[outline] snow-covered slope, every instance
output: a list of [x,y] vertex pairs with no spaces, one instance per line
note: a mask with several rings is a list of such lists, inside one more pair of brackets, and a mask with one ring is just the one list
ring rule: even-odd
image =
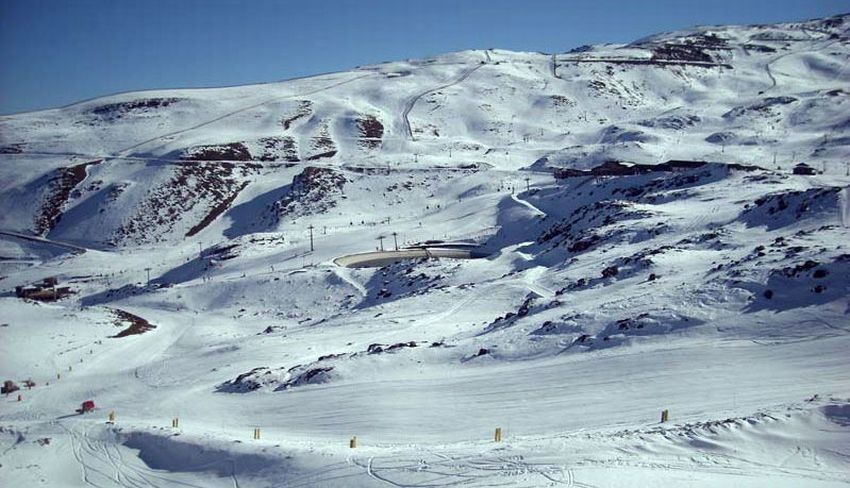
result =
[[[53,110],[0,117],[0,376],[17,381],[33,378],[35,388],[8,396],[0,408],[0,473],[18,485],[89,486],[493,486],[652,486],[665,485],[830,486],[850,483],[848,353],[850,345],[850,117],[850,16],[790,24],[702,28],[654,36],[626,45],[589,46],[558,54],[469,51],[257,86],[124,93]],[[346,268],[342,256],[408,246],[477,259],[404,260],[378,268]],[[56,302],[21,301],[12,290],[54,276],[73,294]],[[100,409],[82,417],[68,416],[85,399],[94,399]],[[661,409],[670,409],[671,423],[657,425]],[[791,174],[804,161],[816,175]],[[504,431],[503,443],[491,442],[496,426]],[[102,425],[111,410],[117,423]]]

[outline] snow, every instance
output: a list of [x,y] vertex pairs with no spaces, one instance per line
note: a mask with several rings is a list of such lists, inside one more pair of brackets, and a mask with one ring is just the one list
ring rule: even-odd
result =
[[[11,486],[681,486],[846,486],[850,481],[850,383],[848,379],[849,222],[847,16],[772,26],[715,26],[557,55],[490,50],[467,51],[255,86],[127,93],[56,109],[0,118],[0,377],[37,384],[0,401],[0,477]],[[692,166],[555,179],[558,170],[595,170],[609,160],[653,166],[671,159],[709,162]],[[52,276],[74,294],[48,303],[16,298],[13,290]],[[141,334],[113,337],[130,326],[129,313],[156,326]],[[76,184],[65,168],[95,161]],[[798,162],[806,162],[821,174],[791,175]],[[92,398],[96,412],[76,416],[73,410]],[[666,408],[671,422],[658,423]]]

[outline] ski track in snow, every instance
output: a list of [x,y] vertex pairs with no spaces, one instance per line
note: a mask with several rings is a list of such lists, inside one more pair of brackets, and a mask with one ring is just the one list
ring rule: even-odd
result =
[[368,292],[366,288],[356,280],[351,277],[350,272],[347,268],[340,266],[334,265],[333,270],[334,274],[344,281],[349,284],[356,289],[357,289],[361,296],[367,296]]
[[[112,442],[96,440],[91,437],[90,433],[94,426],[86,422],[69,427],[59,424],[68,434],[73,454],[80,467],[82,480],[86,485],[98,488],[205,488],[209,485],[176,479],[167,472],[148,468],[137,458],[133,457],[128,461],[122,453],[123,448]],[[233,488],[240,488],[234,459],[221,459],[204,464],[186,467],[185,471],[199,471],[212,466],[224,464],[230,468],[230,478]]]
[[535,216],[540,217],[545,217],[546,213],[542,211],[526,200],[520,198],[516,194],[511,194],[511,199],[516,202],[524,206],[533,212]]
[[403,110],[401,116],[409,140],[415,141],[409,115],[418,101],[423,97],[431,93],[460,84],[470,76],[474,72],[483,66],[483,64],[478,64],[464,71],[457,77],[453,80],[447,83],[441,85],[424,91],[414,96],[406,102]]
[[381,456],[371,456],[365,461],[353,459],[353,464],[364,470],[367,476],[384,484],[398,488],[448,487],[469,485],[480,486],[532,486],[555,485],[573,486],[581,488],[592,488],[592,486],[575,480],[572,470],[559,465],[533,463],[526,461],[521,455],[507,456],[471,456],[457,455],[449,456],[435,452],[424,452],[415,457]]
[[11,237],[27,240],[39,243],[42,243],[58,247],[75,252],[81,253],[86,252],[88,248],[83,247],[72,244],[54,240],[39,236],[25,234],[18,232],[6,230],[0,230],[0,235],[5,235]]

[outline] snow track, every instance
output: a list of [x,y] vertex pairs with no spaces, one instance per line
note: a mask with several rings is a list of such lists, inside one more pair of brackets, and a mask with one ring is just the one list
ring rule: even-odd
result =
[[572,486],[580,488],[591,488],[591,485],[577,482],[572,471],[563,466],[526,460],[523,455],[513,455],[495,450],[485,455],[471,455],[464,453],[446,454],[434,451],[424,451],[412,456],[371,456],[367,459],[352,458],[352,463],[364,471],[369,477],[386,485],[401,488],[441,487],[462,486]]
[[527,208],[532,211],[535,216],[541,217],[545,217],[547,214],[527,201],[518,197],[517,195],[511,193],[511,199],[517,203]]
[[772,73],[770,67],[771,63],[776,61],[780,58],[775,58],[775,59],[765,64],[765,71],[767,75],[771,82],[771,86],[766,89],[765,91],[771,90],[777,87],[777,81]]
[[350,271],[346,267],[342,266],[335,266],[333,269],[334,274],[344,281],[349,284],[356,289],[362,296],[366,296],[369,293],[365,287],[352,277]]
[[[97,440],[90,434],[96,428],[106,433],[105,429],[82,423],[69,427],[59,424],[68,434],[73,454],[80,467],[82,481],[88,486],[99,488],[207,488],[208,484],[178,479],[175,475],[168,472],[149,468],[134,456],[128,460],[122,452],[125,448],[114,441]],[[240,487],[236,472],[236,465],[234,459],[222,459],[205,464],[185,467],[187,471],[199,471],[207,467],[224,463],[230,468],[230,485],[234,488]]]
[[87,251],[87,248],[63,242],[53,240],[39,236],[35,236],[13,231],[4,230],[0,230],[0,235],[2,235],[33,242],[58,247],[76,253],[83,253]]
[[458,84],[464,81],[473,73],[485,64],[478,64],[464,71],[457,77],[453,80],[445,84],[421,92],[410,99],[406,102],[401,116],[407,136],[411,141],[415,141],[411,124],[409,119],[409,115],[418,101],[423,97],[429,94]]

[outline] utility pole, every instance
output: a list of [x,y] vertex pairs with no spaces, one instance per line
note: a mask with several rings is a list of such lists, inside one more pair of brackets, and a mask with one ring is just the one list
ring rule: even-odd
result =
[[530,191],[530,177],[527,176],[523,179],[525,179],[527,190],[527,192]]
[[314,227],[311,223],[309,227],[308,226],[310,237],[310,251],[313,252],[314,250],[313,231]]
[[379,235],[378,238],[380,245],[379,249],[380,251],[384,251],[383,240],[384,236],[383,235]]
[[394,239],[394,246],[396,251],[398,251],[399,250],[397,240],[397,232],[393,232],[392,235]]
[[150,272],[152,268],[148,267],[147,267],[143,269],[146,271],[147,275],[147,282],[149,285],[150,281]]

